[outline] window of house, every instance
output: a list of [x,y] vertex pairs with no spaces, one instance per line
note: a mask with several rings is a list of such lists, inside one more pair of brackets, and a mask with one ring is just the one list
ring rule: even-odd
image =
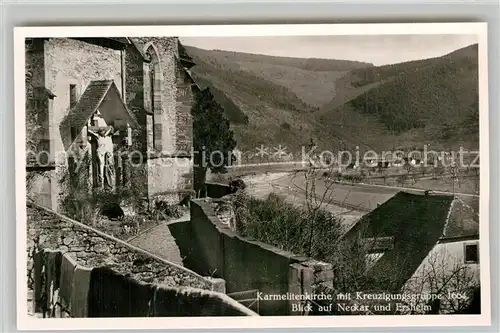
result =
[[464,247],[464,251],[465,263],[478,263],[479,261],[479,249],[478,244],[466,244]]
[[70,84],[70,107],[73,107],[76,103],[77,99],[76,84]]
[[71,140],[72,142],[77,138],[78,132],[77,128],[75,127],[71,127]]

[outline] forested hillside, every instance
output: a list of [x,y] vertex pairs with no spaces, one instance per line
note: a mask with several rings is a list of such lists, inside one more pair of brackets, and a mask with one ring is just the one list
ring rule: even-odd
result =
[[[386,132],[396,135],[395,140],[413,140],[417,144],[424,141],[444,146],[463,145],[477,146],[479,130],[478,123],[478,68],[477,45],[472,45],[442,57],[399,64],[351,71],[349,79],[344,78],[343,89],[339,86],[338,95],[318,113],[324,122],[337,123],[339,114],[359,114],[378,122]],[[339,103],[338,99],[350,94],[349,98],[345,98]]]
[[210,88],[233,126],[240,150],[252,150],[261,145],[274,146],[280,144],[291,150],[297,150],[313,141],[321,148],[334,150],[339,149],[390,149],[396,147],[429,144],[450,148],[459,145],[474,148],[478,147],[478,90],[477,45],[472,45],[441,57],[376,67],[370,64],[340,60],[289,58],[215,50],[211,51],[186,46],[186,50],[197,64],[192,70],[194,78],[201,86]]
[[226,114],[233,126],[240,150],[253,150],[261,145],[273,146],[281,144],[291,151],[296,151],[310,142],[311,138],[323,147],[340,147],[340,139],[330,131],[322,129],[314,115],[324,103],[330,100],[335,91],[335,80],[350,69],[372,65],[363,63],[322,59],[308,59],[277,57],[220,51],[209,51],[186,46],[186,50],[193,58],[196,64],[192,71],[193,78],[203,87],[209,87],[220,104],[224,106]]

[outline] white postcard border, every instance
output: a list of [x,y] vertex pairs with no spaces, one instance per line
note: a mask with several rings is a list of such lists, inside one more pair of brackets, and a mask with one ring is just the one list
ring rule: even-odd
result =
[[[306,24],[284,25],[218,25],[164,26],[100,26],[18,27],[14,29],[15,119],[15,143],[16,147],[15,162],[16,206],[16,262],[17,324],[19,330],[73,330],[96,329],[104,330],[115,329],[182,329],[283,328],[371,327],[440,326],[482,326],[491,325],[489,218],[489,149],[487,37],[487,23],[385,23],[383,24]],[[26,284],[26,226],[25,139],[25,83],[24,76],[25,70],[24,37],[96,37],[104,35],[109,36],[125,36],[129,37],[144,36],[214,37],[219,36],[303,36],[326,35],[382,35],[469,34],[478,36],[478,45],[480,129],[480,149],[481,163],[480,186],[480,234],[481,315],[476,315],[352,316],[311,316],[253,317],[190,317],[103,318],[63,319],[51,318],[41,319],[28,316]]]

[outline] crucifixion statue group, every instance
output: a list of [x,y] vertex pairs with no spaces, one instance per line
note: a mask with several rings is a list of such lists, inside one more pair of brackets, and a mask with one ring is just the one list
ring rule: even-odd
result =
[[[113,126],[98,126],[97,122],[92,126],[87,126],[88,139],[94,142],[93,148],[94,162],[95,187],[100,187],[106,190],[114,190],[116,186],[117,175],[116,172],[117,166],[121,172],[123,168],[121,158],[122,157],[118,156],[118,165],[115,165],[115,156],[114,152],[116,144],[112,138],[117,136],[122,139],[124,138],[123,132],[114,128]],[[129,126],[125,125],[129,128],[126,134],[127,146],[129,146],[131,142],[131,135]]]
[[99,127],[94,127],[92,126],[88,128],[88,132],[95,141],[96,139],[96,159],[98,184],[106,189],[110,189],[111,190],[115,188],[115,183],[116,175],[115,177],[114,155],[113,151],[114,151],[112,136],[114,134],[114,130],[113,126]]

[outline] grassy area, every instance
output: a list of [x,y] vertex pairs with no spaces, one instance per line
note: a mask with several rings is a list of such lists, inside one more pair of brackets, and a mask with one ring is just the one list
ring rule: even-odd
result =
[[104,217],[99,217],[97,221],[97,228],[108,234],[123,240],[126,240],[144,231],[154,227],[160,224],[179,217],[188,213],[187,207],[171,206],[168,213],[157,210],[146,214],[142,213],[130,216],[126,216],[121,220],[111,220]]

